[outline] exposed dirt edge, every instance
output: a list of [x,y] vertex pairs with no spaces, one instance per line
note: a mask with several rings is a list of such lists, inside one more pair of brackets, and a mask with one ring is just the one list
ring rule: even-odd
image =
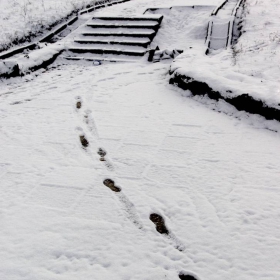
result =
[[230,97],[223,96],[223,94],[213,89],[207,84],[205,82],[197,81],[190,77],[185,76],[178,73],[174,73],[170,79],[169,83],[176,85],[180,88],[184,90],[190,90],[194,96],[197,95],[207,95],[208,97],[217,101],[221,99],[227,102],[232,105],[238,110],[247,112],[253,114],[258,114],[264,117],[268,120],[275,120],[280,121],[280,110],[272,107],[267,106],[264,101],[254,99],[250,94],[246,93],[238,96],[229,98]]

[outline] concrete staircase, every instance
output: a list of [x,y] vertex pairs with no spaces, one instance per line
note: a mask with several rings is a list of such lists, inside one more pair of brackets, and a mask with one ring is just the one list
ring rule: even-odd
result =
[[126,61],[132,61],[137,60],[142,57],[147,53],[147,48],[155,36],[160,26],[163,16],[159,15],[140,15],[142,16],[128,17],[95,17],[88,21],[83,27],[78,30],[73,39],[68,45],[67,51],[65,52],[64,57],[69,60],[87,60]]

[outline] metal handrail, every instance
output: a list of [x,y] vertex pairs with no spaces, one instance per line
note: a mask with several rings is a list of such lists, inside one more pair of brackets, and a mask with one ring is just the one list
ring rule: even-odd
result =
[[216,16],[219,10],[223,8],[224,6],[228,1],[229,0],[226,0],[224,1],[219,5],[217,7],[212,13],[211,16],[215,15]]

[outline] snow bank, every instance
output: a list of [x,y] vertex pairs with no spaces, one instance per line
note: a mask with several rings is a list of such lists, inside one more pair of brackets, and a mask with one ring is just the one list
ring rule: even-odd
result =
[[232,49],[217,51],[209,55],[205,55],[206,46],[201,44],[191,49],[185,50],[184,53],[176,58],[171,67],[171,72],[175,75],[180,75],[194,79],[199,82],[204,82],[214,91],[218,92],[225,98],[234,98],[242,95],[247,94],[257,101],[263,102],[265,106],[279,110],[280,108],[280,91],[279,87],[280,83],[280,62],[279,58],[280,44],[280,36],[278,31],[279,21],[277,17],[277,10],[279,13],[279,8],[273,0],[267,1],[259,1],[247,0],[245,10],[245,16],[243,20],[243,34],[239,39],[238,43]]
[[23,0],[1,0],[0,3],[1,14],[0,21],[0,50],[6,49],[14,43],[18,43],[26,41],[26,39],[30,39],[32,35],[44,32],[47,29],[51,27],[62,19],[67,17],[77,10],[84,8],[89,5],[91,5],[100,1],[94,0],[31,0],[27,1]]
[[207,83],[210,87],[219,92],[225,97],[230,98],[238,96],[246,93],[258,100],[262,100],[268,105],[279,109],[280,99],[280,95],[278,90],[279,84],[277,81],[269,81],[249,76],[238,71],[233,67],[230,57],[233,55],[231,50],[223,52],[214,56],[206,56],[204,53],[206,48],[202,47],[201,48],[189,49],[175,59],[171,66],[171,72],[190,77],[198,81]]
[[18,65],[16,61],[8,60],[4,61],[0,61],[0,77],[7,77],[14,76],[18,74],[19,74],[19,69]]
[[22,55],[16,59],[12,60],[8,59],[0,62],[0,77],[8,77],[20,75],[23,75],[31,71],[34,71],[40,68],[45,67],[54,61],[59,54],[63,51],[64,47],[62,44],[56,43],[40,49],[35,50],[27,55]]

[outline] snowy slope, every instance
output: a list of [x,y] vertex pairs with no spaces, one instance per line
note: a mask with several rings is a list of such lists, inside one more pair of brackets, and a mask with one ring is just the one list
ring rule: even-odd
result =
[[[196,48],[187,51],[176,59],[176,61],[172,66],[173,69],[177,69],[178,73],[206,83],[216,91],[229,98],[243,94],[248,94],[257,100],[261,100],[270,107],[280,109],[280,92],[279,87],[280,83],[279,52],[280,48],[278,35],[279,23],[279,18],[277,14],[279,11],[279,6],[274,0],[264,1],[247,0],[243,18],[243,30],[244,32],[233,49],[223,50],[218,51],[206,56],[205,53],[205,46],[199,44]],[[193,65],[189,68],[187,65]]]
[[76,11],[94,3],[98,0],[27,0],[1,0],[0,3],[1,14],[0,19],[0,51],[9,47],[13,43],[21,39],[25,40],[31,36],[39,32],[45,32],[47,28]]

